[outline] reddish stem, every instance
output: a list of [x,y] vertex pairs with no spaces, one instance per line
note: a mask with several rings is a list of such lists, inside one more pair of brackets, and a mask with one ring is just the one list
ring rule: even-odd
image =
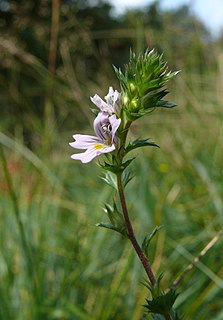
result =
[[118,174],[117,177],[118,190],[121,204],[123,213],[128,233],[129,239],[131,242],[143,266],[147,274],[150,281],[151,285],[155,285],[156,281],[155,277],[153,273],[148,259],[145,255],[137,241],[134,232],[129,216],[124,193],[122,182],[121,174]]

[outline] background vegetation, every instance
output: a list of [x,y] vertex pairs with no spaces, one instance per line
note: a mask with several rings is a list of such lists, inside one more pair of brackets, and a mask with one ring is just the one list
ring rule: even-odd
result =
[[[112,197],[110,189],[100,182],[101,172],[95,164],[82,165],[69,159],[72,152],[68,145],[72,134],[79,132],[92,132],[91,123],[93,117],[88,109],[92,107],[89,97],[97,93],[104,97],[110,84],[118,89],[112,66],[122,67],[128,61],[130,48],[137,52],[154,47],[169,61],[170,70],[181,69],[181,73],[170,85],[170,100],[178,103],[178,108],[171,110],[157,110],[134,127],[132,137],[149,137],[160,145],[160,149],[141,150],[134,169],[136,177],[126,190],[132,218],[139,237],[152,230],[155,224],[164,226],[153,242],[151,257],[157,256],[152,265],[156,273],[164,272],[164,282],[167,289],[209,242],[222,229],[223,219],[222,149],[223,111],[222,107],[223,89],[223,38],[213,39],[202,23],[190,13],[190,8],[185,6],[175,11],[162,12],[158,2],[141,11],[130,11],[119,17],[112,15],[112,6],[100,1],[93,6],[91,1],[63,0],[22,0],[12,1],[0,0],[0,96],[1,106],[0,129],[1,161],[0,180],[0,319],[25,319],[101,320],[124,319],[139,320],[143,314],[143,305],[148,292],[141,284],[144,274],[128,242],[111,232],[94,227],[95,223],[105,220],[101,205]],[[199,263],[185,276],[178,289],[181,294],[176,303],[184,315],[184,319],[223,319],[222,299],[223,289],[222,237],[201,259]]]

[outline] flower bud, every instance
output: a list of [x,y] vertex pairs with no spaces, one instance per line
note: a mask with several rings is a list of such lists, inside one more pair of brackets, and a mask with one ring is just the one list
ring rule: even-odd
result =
[[123,104],[127,106],[129,101],[129,99],[127,95],[128,94],[123,94]]
[[129,85],[130,91],[134,97],[134,94],[135,96],[137,92],[137,88],[134,84],[134,83],[131,82]]
[[132,100],[131,101],[129,104],[129,109],[130,111],[135,112],[139,110],[139,101],[137,98]]

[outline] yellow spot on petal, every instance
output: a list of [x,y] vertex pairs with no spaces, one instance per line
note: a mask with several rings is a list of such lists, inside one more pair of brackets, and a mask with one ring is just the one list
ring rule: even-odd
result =
[[94,147],[96,150],[103,149],[105,147],[100,144],[95,144]]

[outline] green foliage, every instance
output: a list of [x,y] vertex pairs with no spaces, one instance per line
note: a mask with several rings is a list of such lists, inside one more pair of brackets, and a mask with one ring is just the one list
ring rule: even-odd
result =
[[110,223],[105,222],[97,223],[96,226],[105,228],[113,230],[117,232],[118,232],[124,236],[127,236],[127,233],[125,223],[122,215],[119,211],[115,202],[114,200],[113,205],[113,206],[106,204],[104,210],[108,217],[110,221]]
[[[171,314],[171,319],[174,320],[181,320],[181,319],[175,310],[173,310]],[[165,320],[165,317],[161,315],[157,314],[153,314],[155,315],[152,315],[152,318],[155,320]]]
[[175,289],[172,288],[166,292],[164,292],[161,288],[161,281],[163,277],[162,273],[161,275],[157,277],[157,282],[153,287],[147,280],[144,284],[149,290],[151,294],[152,298],[151,300],[147,299],[146,298],[147,303],[143,306],[147,309],[146,312],[152,314],[153,319],[161,319],[166,320],[164,319],[181,320],[178,314],[179,313],[174,310],[173,306],[178,296]]
[[136,139],[138,140],[130,141],[129,143],[125,149],[126,154],[127,153],[137,148],[145,146],[151,146],[160,147],[157,144],[151,141],[148,140],[150,139]]
[[170,108],[176,105],[162,99],[167,95],[168,91],[164,88],[167,82],[179,72],[172,72],[168,71],[167,64],[163,59],[162,55],[157,54],[154,50],[150,51],[147,49],[145,53],[138,56],[134,53],[130,52],[130,62],[125,67],[124,75],[121,70],[115,67],[115,71],[120,83],[123,93],[123,103],[125,107],[125,110],[130,121],[135,120],[144,115],[152,111],[157,107],[166,107]]
[[[152,299],[153,300],[145,300],[148,302],[144,306],[147,310],[148,313],[157,313],[162,315],[165,316],[171,313],[172,309],[173,306],[177,297],[176,291],[172,289],[168,291],[168,292],[161,295]],[[177,318],[172,319],[175,320],[177,320]]]
[[100,166],[105,170],[109,171],[113,173],[118,174],[122,173],[131,163],[134,159],[135,158],[130,158],[132,159],[127,160],[121,164],[119,165],[113,165],[106,162],[103,163],[105,164],[101,164],[100,162]]
[[122,182],[124,187],[128,186],[127,185],[134,177],[130,171],[126,170],[125,170],[122,175]]
[[148,258],[149,256],[149,246],[151,241],[157,233],[162,227],[163,226],[156,226],[153,231],[149,234],[145,236],[145,237],[142,244],[142,249],[147,256]]
[[[103,177],[100,178],[107,183],[110,186],[116,190],[118,189],[117,186],[117,178],[115,174],[113,172],[109,171],[105,171],[105,173]],[[124,188],[133,178],[133,176],[130,171],[126,170],[125,170],[122,175],[122,181]]]
[[112,187],[116,190],[117,190],[117,179],[115,174],[110,171],[105,171],[104,176],[103,176],[100,178],[108,184],[108,185]]

